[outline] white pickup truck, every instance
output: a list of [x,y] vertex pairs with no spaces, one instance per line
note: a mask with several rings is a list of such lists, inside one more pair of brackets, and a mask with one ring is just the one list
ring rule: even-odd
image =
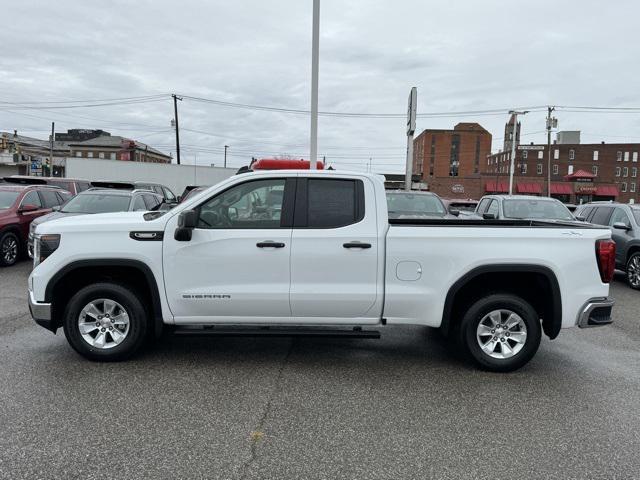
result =
[[157,336],[168,326],[177,333],[212,335],[334,335],[377,337],[384,328],[409,324],[440,328],[445,335],[455,340],[481,368],[496,371],[513,371],[528,362],[538,349],[542,332],[553,340],[563,328],[610,324],[613,301],[607,297],[615,263],[615,246],[609,229],[585,224],[514,220],[388,220],[383,178],[373,174],[299,170],[295,171],[266,171],[237,175],[194,196],[168,212],[98,214],[56,220],[39,225],[36,231],[34,269],[28,280],[30,312],[37,323],[54,332],[61,326],[73,349],[92,360],[120,360],[135,353],[146,338]]

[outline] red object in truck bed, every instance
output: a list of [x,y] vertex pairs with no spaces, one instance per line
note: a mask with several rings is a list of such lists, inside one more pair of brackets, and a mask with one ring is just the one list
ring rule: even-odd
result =
[[[264,158],[256,161],[251,167],[252,170],[269,170],[292,169],[303,169],[308,170],[310,167],[310,161],[299,159],[301,160],[278,159]],[[317,165],[317,169],[321,170],[324,169],[324,164],[318,160]]]

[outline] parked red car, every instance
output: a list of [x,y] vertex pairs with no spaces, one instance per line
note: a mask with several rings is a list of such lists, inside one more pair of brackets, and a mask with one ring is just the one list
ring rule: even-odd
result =
[[0,184],[0,266],[10,266],[16,263],[20,256],[25,253],[26,249],[30,223],[33,219],[51,212],[53,207],[61,205],[72,197],[70,193],[58,187],[43,185],[30,185],[8,184]]

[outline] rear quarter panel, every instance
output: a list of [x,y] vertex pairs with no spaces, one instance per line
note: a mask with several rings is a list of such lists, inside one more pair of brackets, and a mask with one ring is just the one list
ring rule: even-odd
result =
[[[391,226],[387,234],[386,287],[384,315],[388,323],[417,324],[438,327],[441,323],[446,295],[453,284],[464,275],[477,267],[494,264],[528,264],[548,267],[557,278],[562,298],[562,328],[575,326],[577,313],[589,298],[608,296],[609,286],[601,282],[595,254],[595,240],[610,238],[610,231],[606,229],[540,228],[531,227]],[[420,278],[414,281],[406,281],[398,279],[397,270],[399,262],[414,262],[419,265],[422,271]]]

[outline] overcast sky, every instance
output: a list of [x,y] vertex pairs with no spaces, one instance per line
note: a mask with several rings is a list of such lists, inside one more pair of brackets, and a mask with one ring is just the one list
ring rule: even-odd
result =
[[[602,1],[564,0],[527,2],[498,0],[442,2],[429,1],[321,0],[320,79],[319,102],[321,111],[404,114],[410,86],[418,87],[418,113],[453,112],[551,105],[640,107],[640,43],[638,36],[639,2],[631,0]],[[23,1],[3,2],[3,24],[0,30],[0,101],[13,103],[105,99],[174,93],[239,103],[307,110],[310,100],[311,0],[163,1]],[[252,156],[288,155],[308,157],[309,116],[249,110],[185,100],[179,103],[183,163],[222,164],[222,145],[230,145],[229,164],[240,167]],[[134,138],[175,155],[174,137],[170,125],[174,107],[169,96],[145,103],[69,109],[24,109],[0,105],[0,128],[46,139],[52,120],[58,132],[71,128],[102,128],[114,134]],[[406,145],[405,118],[320,118],[319,153],[341,168],[363,169],[371,156],[374,172],[399,172],[403,166]],[[640,113],[579,113],[558,111],[560,129],[581,130],[583,143],[640,141]],[[458,121],[477,121],[494,135],[494,151],[500,149],[507,113],[418,119],[418,131],[427,128],[452,128]],[[546,142],[543,111],[523,117],[523,141]]]

